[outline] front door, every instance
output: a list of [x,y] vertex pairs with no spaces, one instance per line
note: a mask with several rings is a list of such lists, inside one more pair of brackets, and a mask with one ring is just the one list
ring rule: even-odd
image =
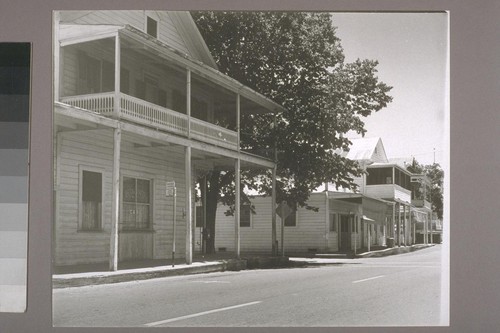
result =
[[341,214],[340,217],[340,250],[345,251],[349,251],[351,248],[350,225],[349,224],[349,215],[345,215]]

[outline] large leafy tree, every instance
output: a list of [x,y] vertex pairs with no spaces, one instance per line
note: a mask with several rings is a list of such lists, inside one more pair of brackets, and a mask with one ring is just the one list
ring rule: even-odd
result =
[[[353,178],[361,172],[358,164],[335,153],[340,149],[347,150],[350,144],[344,134],[350,131],[365,134],[362,118],[385,107],[392,99],[388,94],[391,88],[379,81],[376,75],[377,61],[358,60],[353,63],[344,63],[343,51],[330,16],[326,13],[282,12],[193,12],[192,15],[218,66],[219,70],[282,105],[286,110],[276,116],[277,126],[269,128],[274,119],[272,115],[244,116],[241,122],[242,148],[254,151],[271,151],[275,144],[278,152],[277,185],[277,201],[286,200],[290,206],[307,206],[307,200],[312,190],[328,181],[344,187],[354,187]],[[215,230],[215,215],[218,200],[234,206],[234,177],[232,172],[213,171],[208,177],[207,196],[207,225],[210,230]],[[245,187],[264,194],[271,194],[271,170],[246,170],[242,175],[242,181]],[[208,251],[213,250],[214,242],[213,236],[207,243]]]
[[407,168],[409,171],[416,174],[424,174],[429,178],[431,185],[430,192],[431,190],[430,196],[432,208],[432,211],[437,214],[438,219],[443,219],[443,186],[444,172],[439,163],[435,163],[427,165],[420,164],[414,158],[412,162]]

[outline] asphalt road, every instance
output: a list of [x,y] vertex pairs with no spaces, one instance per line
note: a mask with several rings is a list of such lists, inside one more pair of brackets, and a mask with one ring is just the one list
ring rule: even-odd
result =
[[143,281],[54,290],[53,299],[54,326],[97,326],[101,327],[118,326],[149,326],[156,327],[169,326],[266,327],[289,326],[430,326],[446,324],[446,318],[441,317],[441,245],[406,254],[385,257],[347,260],[321,260],[325,264],[302,268],[255,270],[172,277]]

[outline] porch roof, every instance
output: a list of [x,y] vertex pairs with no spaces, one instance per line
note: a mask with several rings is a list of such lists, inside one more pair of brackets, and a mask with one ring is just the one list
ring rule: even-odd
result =
[[65,46],[108,38],[119,36],[124,36],[148,48],[158,56],[167,60],[174,62],[180,66],[190,70],[194,73],[219,85],[232,92],[240,95],[266,109],[260,113],[279,113],[285,110],[282,106],[261,94],[217,70],[179,51],[165,43],[129,25],[92,25],[70,24],[60,24],[58,35],[59,41],[61,46]]
[[274,162],[266,158],[241,151],[240,152],[222,147],[211,145],[192,139],[182,137],[172,134],[162,132],[103,116],[97,113],[91,112],[59,102],[55,102],[54,109],[54,118],[57,131],[79,131],[103,129],[120,128],[130,136],[131,140],[136,140],[137,146],[150,147],[158,147],[172,145],[182,146],[186,147],[189,146],[193,148],[192,157],[194,163],[199,163],[199,167],[208,169],[213,168],[234,168],[234,161],[239,158],[243,168],[274,168]]

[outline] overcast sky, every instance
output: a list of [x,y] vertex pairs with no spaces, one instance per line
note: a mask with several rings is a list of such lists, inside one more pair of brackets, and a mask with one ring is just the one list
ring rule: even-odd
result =
[[388,158],[410,157],[414,156],[420,163],[427,164],[433,163],[435,147],[436,162],[442,165],[445,159],[445,150],[444,143],[448,121],[445,117],[447,92],[447,77],[446,73],[447,57],[447,14],[441,13],[332,13],[333,25],[337,27],[337,35],[341,40],[347,62],[352,62],[358,58],[378,60],[378,78],[393,88],[390,93],[394,100],[387,107],[365,119],[366,137],[381,136]]

